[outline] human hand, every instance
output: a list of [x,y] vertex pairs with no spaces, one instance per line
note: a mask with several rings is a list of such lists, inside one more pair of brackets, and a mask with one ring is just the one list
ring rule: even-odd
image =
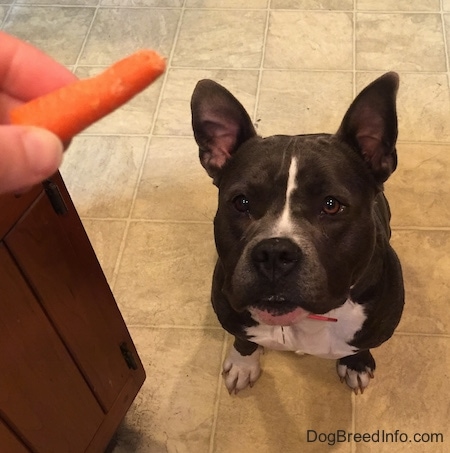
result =
[[20,104],[59,88],[77,79],[70,71],[36,48],[0,31],[0,193],[19,191],[38,183],[54,173],[58,168],[62,159],[63,145],[57,136],[47,130],[35,127],[10,125],[9,116],[10,110]]

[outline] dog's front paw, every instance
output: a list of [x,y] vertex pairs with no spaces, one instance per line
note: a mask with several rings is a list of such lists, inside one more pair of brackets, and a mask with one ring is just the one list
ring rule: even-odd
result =
[[259,346],[251,355],[243,356],[233,347],[232,347],[227,358],[226,359],[223,364],[223,375],[226,386],[230,394],[236,394],[241,390],[248,386],[252,387],[259,377],[261,373],[260,362],[260,356],[264,350]]
[[337,372],[342,382],[345,382],[357,395],[359,390],[362,394],[367,386],[369,385],[371,379],[374,378],[374,373],[376,365],[372,355],[371,355],[370,351],[363,351],[353,355],[342,358],[337,361]]

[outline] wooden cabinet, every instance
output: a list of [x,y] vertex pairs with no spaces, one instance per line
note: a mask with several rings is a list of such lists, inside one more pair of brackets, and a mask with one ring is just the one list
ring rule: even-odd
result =
[[144,370],[109,287],[60,175],[58,173],[45,184],[19,197],[12,195],[0,195],[0,452],[10,453],[35,452],[40,453],[91,452],[100,453],[104,450],[145,379]]

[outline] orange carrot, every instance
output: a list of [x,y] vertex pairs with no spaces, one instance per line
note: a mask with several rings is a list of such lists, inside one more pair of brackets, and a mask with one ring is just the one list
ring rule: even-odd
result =
[[113,111],[125,103],[149,85],[165,71],[165,59],[152,50],[141,50],[117,62],[100,74],[90,78],[79,80],[15,108],[10,113],[11,124],[20,125],[29,125],[41,127],[49,130],[58,135],[63,142],[67,142],[74,136],[90,125]]

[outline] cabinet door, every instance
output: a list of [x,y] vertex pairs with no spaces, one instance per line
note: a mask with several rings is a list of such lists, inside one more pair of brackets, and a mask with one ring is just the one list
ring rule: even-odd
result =
[[145,376],[143,368],[109,287],[74,207],[60,177],[56,176],[54,180],[58,187],[67,210],[58,215],[46,194],[42,193],[27,212],[3,240],[32,288],[105,412],[110,410],[123,387],[132,375],[140,388]]
[[[54,328],[44,313],[35,295],[26,282],[9,252],[4,245],[0,243],[0,268],[2,274],[0,280],[0,416],[33,451],[63,453],[85,451],[102,422],[104,416],[102,410]],[[8,445],[14,445],[14,439],[3,425],[0,429],[0,438]],[[16,442],[15,449],[5,450],[0,445],[0,452],[21,451]]]

